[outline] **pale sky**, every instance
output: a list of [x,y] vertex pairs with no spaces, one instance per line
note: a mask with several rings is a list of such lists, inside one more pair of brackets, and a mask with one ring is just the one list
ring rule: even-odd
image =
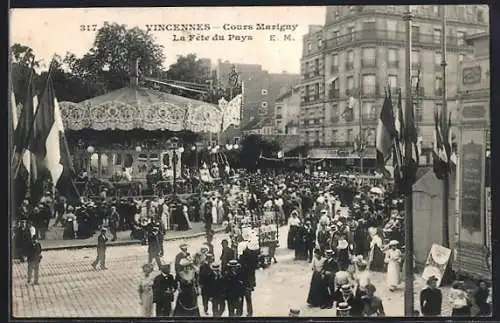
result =
[[[129,27],[140,27],[147,30],[146,25],[163,24],[207,24],[211,27],[209,31],[191,32],[209,38],[209,41],[174,41],[174,36],[185,36],[186,32],[166,31],[151,31],[158,43],[164,45],[166,60],[164,64],[165,69],[176,60],[177,55],[184,55],[194,53],[201,58],[210,58],[214,64],[218,58],[236,63],[261,64],[264,69],[274,73],[285,71],[289,73],[299,73],[302,48],[302,36],[307,33],[308,25],[325,23],[325,7],[209,7],[183,8],[88,8],[56,9],[12,9],[10,24],[10,44],[20,43],[31,47],[38,59],[42,59],[47,65],[54,53],[63,56],[68,51],[80,57],[92,47],[96,31],[80,31],[80,25],[97,25],[98,29],[105,21],[125,24]],[[280,31],[256,30],[257,24],[288,25],[297,26],[294,31]],[[234,31],[224,30],[225,24],[234,25],[250,25],[253,30],[240,30]],[[242,42],[238,40],[227,40],[230,34],[241,36],[249,36],[254,39]],[[212,37],[216,34],[226,35],[224,41],[215,41]],[[283,40],[286,34],[291,35],[291,40]],[[276,41],[270,41],[271,34],[276,35]]]

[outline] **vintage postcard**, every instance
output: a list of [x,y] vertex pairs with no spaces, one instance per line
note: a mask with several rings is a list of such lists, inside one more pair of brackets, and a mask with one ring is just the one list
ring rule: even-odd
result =
[[492,307],[490,139],[490,100],[489,7],[484,5],[379,6],[359,5],[355,6],[320,6],[10,9],[9,150],[10,154],[11,290],[11,316],[16,318],[143,317],[255,317],[490,316]]

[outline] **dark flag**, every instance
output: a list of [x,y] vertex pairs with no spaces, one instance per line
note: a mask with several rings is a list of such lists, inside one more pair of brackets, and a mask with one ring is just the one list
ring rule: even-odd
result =
[[386,90],[384,102],[381,110],[379,118],[377,127],[376,140],[376,154],[377,166],[385,173],[387,173],[385,166],[390,157],[391,157],[392,149],[396,135],[395,122],[393,114],[393,111],[390,94],[390,90]]
[[406,184],[404,181],[405,177],[404,170],[404,162],[405,128],[405,124],[403,116],[402,102],[401,93],[401,89],[399,89],[398,93],[397,114],[395,124],[396,135],[394,139],[395,143],[393,146],[393,156],[394,178],[395,186],[401,194],[406,192]]
[[38,105],[38,100],[33,79],[34,71],[32,71],[28,84],[27,91],[26,100],[21,111],[19,118],[17,120],[17,109],[14,100],[11,105],[12,113],[16,115],[16,118],[13,118],[13,122],[17,122],[13,126],[14,130],[13,137],[13,153],[11,165],[15,182],[14,193],[14,198],[18,207],[21,204],[25,197],[29,197],[33,202],[38,202],[37,198],[41,197],[39,192],[35,189],[38,176],[36,159],[29,147],[30,139],[33,134],[33,126],[34,115]]
[[443,129],[443,116],[436,110],[434,114],[435,127],[434,132],[433,157],[433,168],[435,175],[438,179],[444,180],[446,175],[449,170],[449,159],[446,150],[447,150],[444,137],[447,133],[446,129]]
[[48,76],[46,83],[45,91],[40,100],[39,109],[35,118],[35,132],[31,149],[36,154],[43,160],[43,164],[51,174],[52,182],[62,196],[66,197],[68,201],[77,201],[80,197],[73,181],[75,174],[67,143],[64,134],[64,128],[60,110],[50,75]]

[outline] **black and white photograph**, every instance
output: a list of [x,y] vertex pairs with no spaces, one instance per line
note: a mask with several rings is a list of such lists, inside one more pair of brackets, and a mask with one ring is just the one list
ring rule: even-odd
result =
[[371,5],[223,7],[19,8],[9,9],[8,159],[9,165],[10,282],[11,318],[73,318],[262,317],[488,317],[492,315],[492,275],[490,143],[490,14],[488,5]]

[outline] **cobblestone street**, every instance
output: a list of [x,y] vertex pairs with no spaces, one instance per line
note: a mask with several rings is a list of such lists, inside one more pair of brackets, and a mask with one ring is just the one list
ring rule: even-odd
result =
[[[90,248],[75,250],[57,250],[44,252],[40,270],[40,284],[36,286],[28,285],[26,281],[27,264],[13,264],[12,282],[13,317],[84,317],[101,316],[108,317],[139,316],[139,305],[137,287],[141,274],[141,265],[147,261],[147,247],[138,245],[109,247],[107,253],[107,271],[94,271],[90,264],[96,256],[96,250]],[[280,247],[277,253],[278,263],[267,270],[259,270],[256,275],[257,287],[253,295],[255,316],[286,316],[290,307],[300,308],[303,316],[326,316],[335,315],[334,310],[309,309],[305,301],[308,293],[311,274],[310,263],[293,261],[293,252]],[[403,289],[391,293],[385,286],[385,275],[374,273],[374,283],[377,288],[376,294],[383,299],[387,316],[402,316],[404,310]],[[172,262],[182,241],[165,242],[165,260]],[[188,241],[191,252],[195,252],[203,242],[203,238],[195,238]],[[220,241],[227,236],[219,233],[214,240],[216,258],[220,257]],[[286,246],[286,228],[281,228],[281,245]],[[417,279],[415,286],[416,294],[420,291],[423,285],[421,279]],[[446,290],[444,290],[444,307],[446,304]],[[449,310],[445,310],[443,314],[449,314]],[[418,302],[417,295],[414,301]]]

